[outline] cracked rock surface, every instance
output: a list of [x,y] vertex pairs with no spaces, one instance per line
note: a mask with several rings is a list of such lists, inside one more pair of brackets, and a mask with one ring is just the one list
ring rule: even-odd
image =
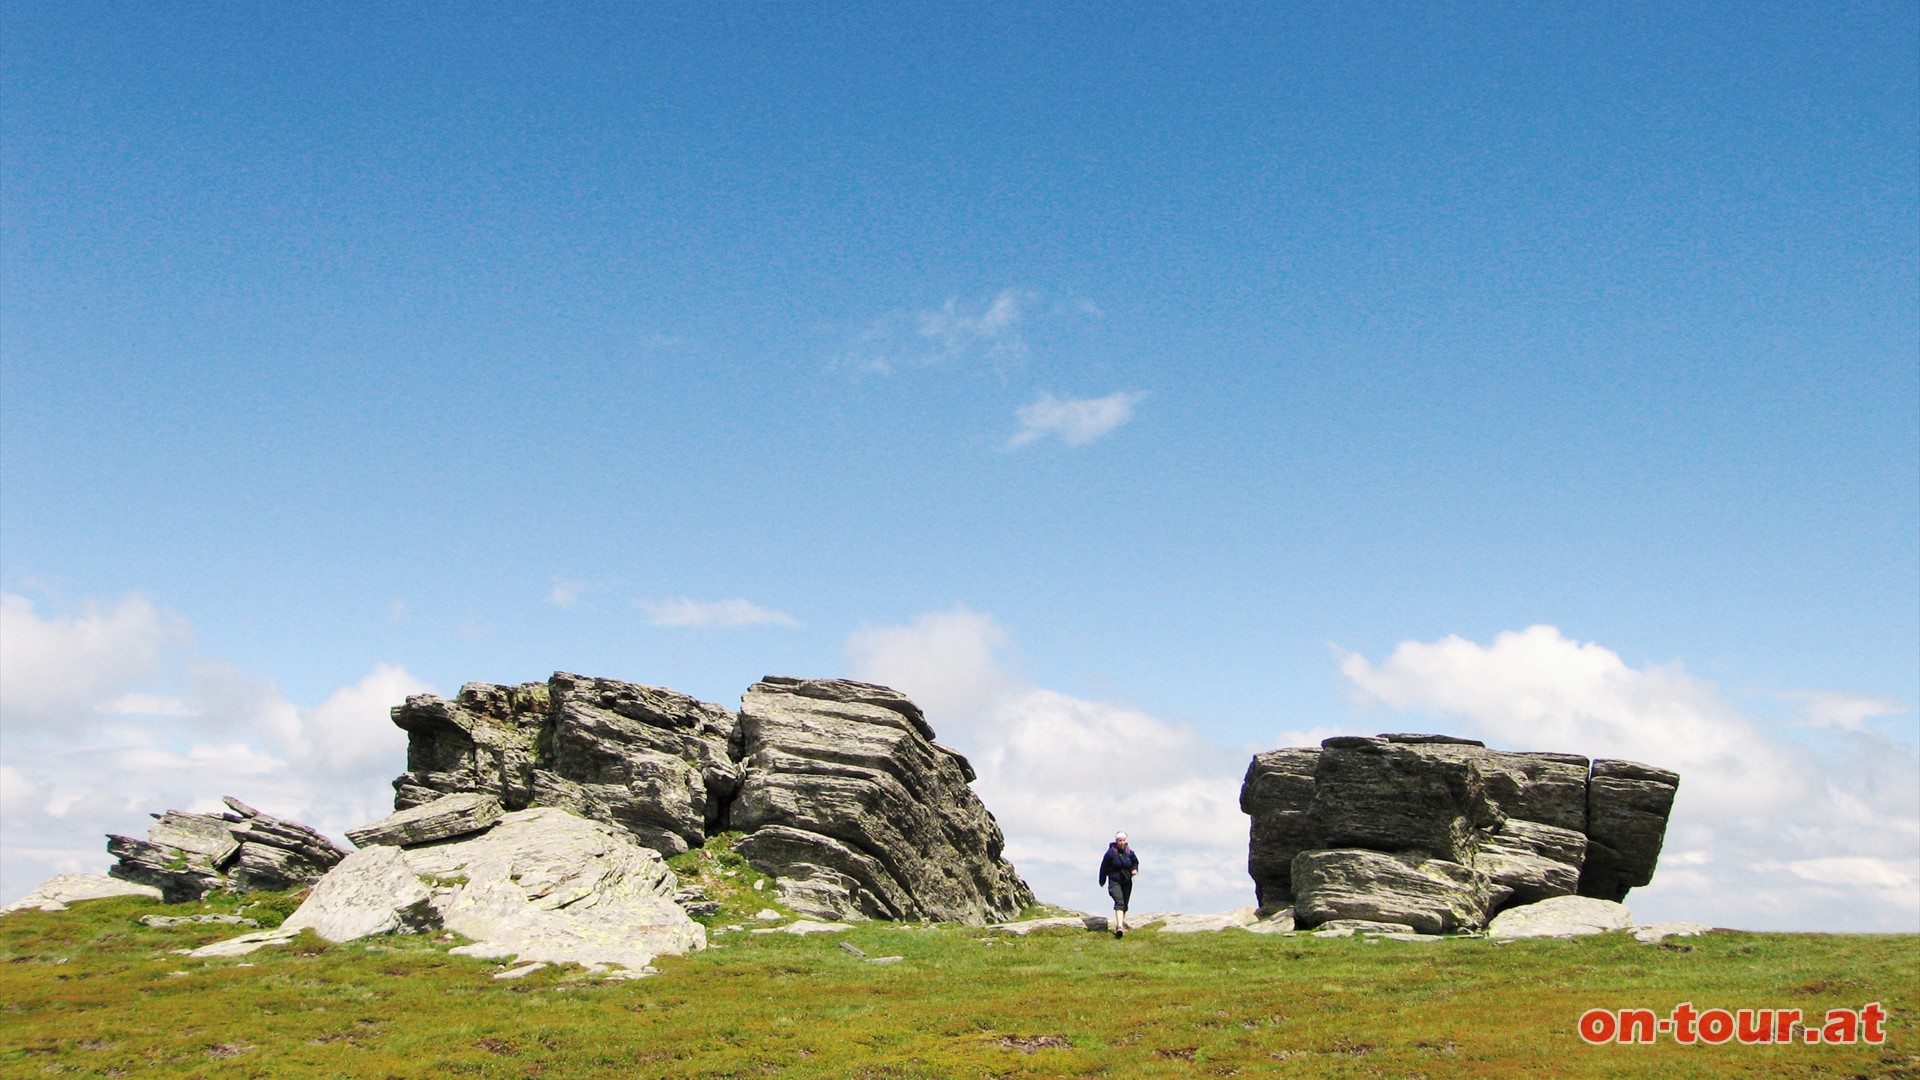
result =
[[1251,818],[1248,867],[1262,911],[1292,904],[1303,928],[1333,919],[1364,919],[1473,930],[1501,911],[1568,896],[1617,902],[1653,877],[1679,776],[1651,765],[1557,753],[1524,753],[1493,750],[1478,741],[1443,735],[1403,734],[1329,737],[1318,747],[1278,749],[1254,756],[1241,788],[1241,808]]
[[698,846],[723,829],[744,832],[735,849],[755,868],[774,877],[781,900],[800,913],[821,918],[927,919],[982,924],[1011,917],[1032,901],[1032,892],[1005,859],[999,826],[968,786],[975,775],[963,756],[938,744],[920,709],[896,690],[864,683],[769,676],[747,690],[739,713],[674,691],[558,672],[546,682],[507,686],[469,682],[453,700],[420,694],[393,710],[394,723],[409,733],[407,772],[394,781],[397,810],[407,810],[459,792],[494,796],[507,811],[552,806],[619,829],[644,846],[670,856]]

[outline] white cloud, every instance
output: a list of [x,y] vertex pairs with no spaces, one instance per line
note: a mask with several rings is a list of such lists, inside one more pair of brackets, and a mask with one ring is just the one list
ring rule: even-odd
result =
[[[1351,653],[1340,662],[1363,702],[1446,717],[1444,729],[1508,749],[1562,751],[1635,760],[1676,770],[1682,778],[1668,832],[1667,849],[1696,854],[1678,863],[1664,862],[1653,883],[1628,897],[1637,913],[1750,928],[1920,931],[1920,774],[1913,747],[1863,730],[1841,730],[1821,744],[1790,740],[1742,715],[1712,684],[1691,676],[1678,663],[1635,668],[1601,645],[1571,641],[1550,625],[1499,634],[1486,647],[1453,635],[1431,643],[1404,641],[1380,664]],[[1834,707],[1840,716],[1861,717],[1860,700],[1885,715],[1900,703],[1842,694],[1851,704]]]
[[761,607],[739,597],[715,601],[698,601],[684,597],[657,601],[639,601],[637,606],[646,612],[649,624],[661,627],[736,627],[758,625],[797,627],[802,625],[791,616],[781,611]]
[[998,367],[1026,356],[1027,346],[1021,331],[1028,310],[1039,298],[1038,293],[1008,288],[982,304],[964,304],[957,298],[950,298],[939,308],[897,312],[881,317],[864,330],[837,361],[837,365],[872,374],[887,375],[903,368],[919,368],[957,362],[985,362]]
[[549,603],[556,607],[567,608],[577,606],[587,586],[585,582],[562,578],[555,578],[548,597]]
[[1128,830],[1145,863],[1138,899],[1143,908],[1213,911],[1252,903],[1252,886],[1244,871],[1248,825],[1236,802],[1248,752],[1217,745],[1197,731],[1118,704],[1088,700],[1032,685],[1006,673],[1003,655],[1009,636],[990,616],[960,608],[919,617],[909,625],[862,629],[847,642],[854,677],[895,687],[919,702],[942,738],[968,753],[980,778],[974,787],[1007,834],[1007,854],[1043,900],[1093,910],[1106,902],[1093,874],[1105,845],[1116,829]]
[[1034,401],[1017,409],[1015,415],[1022,428],[1007,441],[1006,449],[1015,449],[1047,437],[1055,437],[1069,446],[1083,445],[1105,436],[1132,419],[1134,406],[1146,395],[1135,392],[1117,392],[1104,397],[1084,399],[1059,399],[1048,393],[1043,393]]
[[0,665],[0,800],[0,897],[13,898],[52,873],[105,870],[104,832],[142,835],[151,810],[219,810],[218,795],[231,794],[274,815],[296,818],[334,836],[383,815],[391,808],[390,778],[404,769],[405,736],[389,722],[388,710],[409,695],[432,689],[399,666],[385,663],[310,709],[287,700],[271,683],[197,651],[186,621],[137,597],[69,617],[43,617],[26,597],[5,594],[4,665]]
[[1780,695],[1785,699],[1801,702],[1799,722],[1806,727],[1862,731],[1867,721],[1877,718],[1902,715],[1909,711],[1905,704],[1896,699],[1836,691],[1795,691]]

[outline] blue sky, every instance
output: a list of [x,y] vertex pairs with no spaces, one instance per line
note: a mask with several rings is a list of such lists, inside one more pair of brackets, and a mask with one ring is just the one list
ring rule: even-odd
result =
[[226,791],[339,831],[377,810],[404,744],[379,714],[403,692],[576,671],[674,687],[728,705],[760,674],[854,675],[894,682],[926,702],[942,734],[995,768],[980,785],[1044,896],[1079,904],[1075,852],[1121,826],[1168,861],[1166,907],[1229,906],[1247,889],[1230,801],[1248,751],[1322,733],[1423,728],[1666,764],[1702,781],[1775,777],[1791,805],[1684,794],[1649,912],[1732,925],[1783,926],[1920,930],[1920,121],[1920,18],[1911,6],[1342,5],[1338,10],[852,5],[683,9],[638,5],[69,8],[6,4],[0,51],[0,573],[7,605],[0,888],[10,899],[53,870],[104,867],[98,832]]

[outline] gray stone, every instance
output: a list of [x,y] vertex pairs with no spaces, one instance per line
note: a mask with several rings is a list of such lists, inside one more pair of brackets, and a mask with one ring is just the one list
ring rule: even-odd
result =
[[1296,930],[1295,916],[1292,907],[1287,907],[1243,927],[1249,932],[1265,934],[1276,933],[1290,933]]
[[507,810],[552,805],[623,828],[645,845],[672,855],[703,843],[708,834],[723,828],[724,809],[737,784],[738,718],[729,710],[669,690],[557,672],[549,681],[513,687],[469,682],[453,702],[429,695],[413,696],[393,711],[394,722],[409,733],[408,771],[396,780],[396,810],[418,805],[453,792],[494,794]]
[[238,925],[259,928],[258,920],[228,914],[209,913],[187,916],[144,915],[138,921],[148,927],[161,928],[183,925],[213,924],[218,925]]
[[1455,752],[1454,744],[1411,744],[1353,737],[1326,739],[1316,763],[1313,801],[1309,807],[1316,849],[1364,848],[1378,851],[1417,852],[1452,863],[1471,864],[1480,831],[1498,826],[1503,816],[1486,794],[1486,776],[1474,757]]
[[[639,846],[620,831],[553,807],[508,813],[488,832],[406,849],[381,845],[354,852],[323,880],[275,933],[287,937],[307,929],[330,941],[349,941],[372,935],[445,929],[475,940],[450,952],[490,958],[517,956],[520,961],[614,966],[641,972],[655,956],[704,948],[705,932],[673,902],[674,879],[658,852]],[[277,940],[248,934],[204,955],[234,955]]]
[[[1389,935],[1414,934],[1413,926],[1403,923],[1374,921],[1359,919],[1334,919],[1321,923],[1313,932],[1313,936],[1323,938],[1350,937],[1357,933]],[[1416,935],[1422,937],[1437,937],[1437,935]]]
[[407,847],[476,833],[492,826],[505,813],[498,799],[489,793],[460,792],[402,809],[377,822],[347,832],[348,839],[360,848],[378,845]]
[[1488,937],[1504,939],[1544,937],[1571,937],[1626,930],[1633,926],[1632,914],[1624,904],[1585,896],[1559,896],[1531,904],[1510,908],[1497,915],[1487,927]]
[[1617,901],[1623,899],[1631,888],[1647,884],[1652,879],[1679,778],[1677,773],[1633,762],[1597,759],[1593,764],[1588,793],[1589,845],[1578,891],[1582,895]]
[[0,915],[22,910],[63,911],[76,902],[122,896],[141,896],[159,900],[162,896],[161,890],[155,886],[135,883],[101,875],[86,873],[67,873],[50,878],[14,902],[0,908]]
[[1404,924],[1421,933],[1442,933],[1484,926],[1491,903],[1492,884],[1485,874],[1468,866],[1415,854],[1393,855],[1361,849],[1307,851],[1296,857],[1292,873],[1296,892],[1294,911],[1297,924],[1308,929],[1330,920],[1361,920]]
[[1633,926],[1632,931],[1637,941],[1645,943],[1658,943],[1669,937],[1692,937],[1710,932],[1711,928],[1703,924],[1680,921],[1669,921]]
[[395,781],[397,810],[461,791],[494,795],[507,810],[549,805],[620,828],[646,847],[676,855],[724,828],[747,833],[734,848],[758,870],[774,876],[777,896],[797,912],[820,918],[932,919],[980,924],[1014,915],[1033,898],[1004,857],[1001,831],[967,786],[975,777],[964,757],[937,744],[917,705],[891,689],[853,682],[769,677],[748,691],[740,714],[663,689],[557,672],[548,682],[515,687],[469,682],[452,702],[429,695],[413,696],[393,711],[394,722],[409,733],[408,771]]
[[284,926],[254,932],[227,939],[191,950],[185,954],[191,958],[218,958],[245,955],[264,947],[284,945],[298,937],[299,929],[290,929]]
[[1240,809],[1251,817],[1248,863],[1248,871],[1255,883],[1257,903],[1262,907],[1292,899],[1291,864],[1295,855],[1318,845],[1318,834],[1309,811],[1313,800],[1315,771],[1320,753],[1318,748],[1287,748],[1256,755],[1251,762],[1240,792]]
[[1298,884],[1292,878],[1295,857],[1304,852],[1357,849],[1435,859],[1481,870],[1491,879],[1493,909],[1574,893],[1615,900],[1652,878],[1678,777],[1675,773],[1640,764],[1555,753],[1517,753],[1490,749],[1475,740],[1432,734],[1394,733],[1372,737],[1340,736],[1323,740],[1321,747],[1272,750],[1255,756],[1241,788],[1241,807],[1250,817],[1248,868],[1261,912],[1276,910],[1297,898]]
[[299,908],[282,923],[284,928],[312,930],[327,941],[344,942],[380,934],[423,932],[439,928],[441,920],[434,889],[409,865],[401,849],[379,845],[354,851],[315,886]]
[[800,919],[779,927],[764,928],[753,930],[753,934],[763,934],[782,933],[797,936],[804,936],[809,934],[842,932],[853,929],[852,924],[841,922],[824,922]]
[[1221,913],[1192,915],[1184,914],[1171,915],[1161,920],[1158,928],[1161,933],[1195,933],[1248,927],[1258,921],[1255,907],[1247,907]]
[[1554,896],[1574,894],[1578,886],[1587,844],[1585,836],[1576,831],[1510,817],[1498,830],[1481,838],[1473,865],[1488,875],[1498,889],[1503,889],[1514,904],[1527,904]]
[[312,884],[347,854],[326,837],[304,825],[262,813],[232,797],[223,798],[230,811],[221,816],[171,811],[159,815],[146,840],[116,835],[108,836],[108,851],[118,860],[109,872],[114,877],[158,888],[168,902],[195,901],[216,890],[241,892],[290,890]]
[[496,980],[508,980],[519,979],[551,966],[544,962],[532,962],[523,964],[495,974],[491,976]]
[[1003,856],[1004,839],[997,824],[968,786],[975,775],[963,756],[938,744],[917,705],[891,689],[856,682],[768,677],[750,688],[742,701],[743,780],[730,809],[731,827],[749,832],[734,848],[758,870],[776,877],[781,897],[796,910],[823,917],[950,921],[981,925],[1010,918],[1034,900],[1031,891]]
[[1081,914],[1047,917],[1022,921],[990,924],[987,929],[1008,933],[1018,936],[1025,936],[1036,931],[1058,929],[1089,930],[1089,916]]

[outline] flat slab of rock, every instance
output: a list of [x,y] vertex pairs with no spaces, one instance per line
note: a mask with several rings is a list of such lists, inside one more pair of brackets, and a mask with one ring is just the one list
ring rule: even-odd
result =
[[756,929],[751,932],[755,934],[766,934],[781,933],[798,936],[821,933],[836,933],[853,929],[852,924],[841,922],[824,922],[801,919],[782,926]]
[[1177,914],[1169,916],[1162,920],[1158,928],[1160,933],[1189,933],[1215,931],[1248,927],[1257,921],[1256,908],[1248,907],[1225,912],[1209,914]]
[[1249,924],[1243,928],[1249,932],[1265,934],[1272,933],[1290,933],[1296,930],[1295,914],[1292,908],[1288,907]]
[[1711,928],[1703,924],[1678,921],[1671,921],[1633,926],[1632,931],[1637,941],[1645,943],[1658,943],[1669,937],[1688,937],[1697,936],[1710,932]]
[[[1352,919],[1337,919],[1323,923],[1313,932],[1313,936],[1326,938],[1349,937],[1359,933],[1386,935],[1393,934],[1414,934],[1413,928],[1409,924]],[[1415,935],[1422,937],[1433,937],[1437,939],[1437,935]]]
[[219,958],[246,955],[263,947],[284,945],[299,936],[300,930],[282,927],[259,931],[220,941],[189,951],[186,955],[192,958]]
[[63,911],[74,902],[120,896],[141,896],[159,900],[163,894],[158,887],[91,873],[68,873],[50,878],[16,901],[0,909],[0,915],[19,910]]
[[139,921],[143,925],[156,928],[163,928],[184,925],[237,925],[255,928],[260,927],[257,920],[228,914],[209,913],[187,916],[173,916],[151,915],[142,916]]
[[1488,937],[1506,939],[1544,937],[1572,937],[1627,930],[1634,926],[1632,915],[1626,906],[1616,902],[1581,896],[1562,896],[1504,910],[1487,927]]
[[[1084,915],[1055,916],[1016,922],[990,924],[987,929],[1023,936],[1041,930],[1063,929],[1084,930],[1105,928],[1105,919]],[[1092,924],[1095,920],[1101,924],[1096,928]]]
[[1455,863],[1412,855],[1393,855],[1361,849],[1303,852],[1295,858],[1292,875],[1296,896],[1294,907],[1296,922],[1310,928],[1335,919],[1405,924],[1407,929],[1425,933],[1442,933],[1485,926],[1492,895],[1491,881],[1480,871]]
[[381,845],[408,847],[473,834],[489,828],[499,820],[505,811],[497,798],[487,793],[466,792],[451,794],[400,810],[377,822],[347,832],[348,839],[360,848]]
[[[556,808],[536,808],[506,814],[486,833],[414,848],[379,845],[354,852],[317,885],[299,909],[278,929],[207,947],[240,949],[275,943],[268,935],[292,936],[307,928],[330,941],[349,941],[374,934],[447,929],[475,940],[449,952],[488,958],[518,957],[519,962],[573,963],[643,970],[657,955],[689,952],[705,946],[705,930],[672,901],[677,882],[658,852],[640,846],[621,831]],[[232,952],[198,950],[192,955],[237,955]]]

